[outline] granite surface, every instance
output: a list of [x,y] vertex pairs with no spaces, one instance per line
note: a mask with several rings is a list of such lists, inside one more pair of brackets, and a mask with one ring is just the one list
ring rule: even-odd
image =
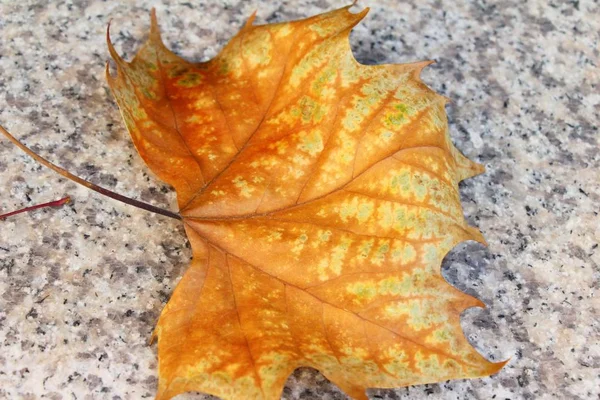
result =
[[[351,36],[356,58],[367,64],[435,59],[438,63],[425,70],[424,81],[454,101],[447,107],[454,143],[469,157],[485,164],[488,172],[460,185],[466,217],[481,229],[490,244],[488,248],[469,242],[454,249],[444,262],[443,273],[451,284],[481,299],[488,308],[466,310],[462,326],[474,346],[490,360],[512,359],[499,374],[485,379],[465,380],[393,390],[370,390],[372,399],[600,399],[600,302],[599,296],[600,232],[600,157],[598,123],[600,108],[600,5],[597,0],[547,1],[501,0],[462,2],[393,0],[360,2],[373,10]],[[156,348],[147,344],[155,321],[192,256],[181,223],[109,200],[73,184],[37,164],[5,141],[0,139],[0,210],[6,211],[71,195],[74,203],[59,209],[46,209],[0,221],[0,399],[152,399],[156,386]],[[152,175],[134,151],[102,74],[108,56],[103,37],[108,20],[113,19],[113,38],[118,50],[130,58],[147,34],[149,8],[156,5],[166,44],[180,55],[196,61],[211,58],[256,8],[259,23],[304,17],[347,4],[331,0],[286,2],[252,1],[200,2],[119,1],[0,1],[0,122],[35,150],[78,175],[123,194],[175,210],[175,194]],[[291,376],[282,397],[288,399],[340,399],[346,397],[315,370],[301,368]],[[200,399],[203,395],[188,394],[177,399]]]

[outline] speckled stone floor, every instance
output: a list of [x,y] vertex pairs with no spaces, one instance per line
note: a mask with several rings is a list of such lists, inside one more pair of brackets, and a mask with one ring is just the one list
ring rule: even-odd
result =
[[[424,71],[425,82],[454,101],[447,107],[454,143],[469,157],[487,165],[487,173],[462,183],[461,188],[466,217],[480,228],[489,242],[488,249],[472,243],[459,245],[444,261],[443,273],[454,286],[481,299],[489,308],[467,310],[462,326],[475,347],[490,360],[512,359],[506,368],[493,377],[390,390],[370,390],[372,399],[596,399],[600,397],[599,262],[600,153],[598,143],[600,6],[597,0],[551,1],[494,0],[485,2],[397,1],[361,2],[373,9],[351,36],[356,58],[367,64],[436,59],[437,63]],[[65,181],[1,140],[0,145],[0,210],[6,211],[71,195],[75,202],[60,209],[38,211],[0,221],[0,399],[152,399],[156,386],[155,347],[147,344],[154,323],[192,255],[180,223],[109,200]],[[209,59],[257,8],[259,23],[302,18],[346,4],[332,0],[285,2],[254,1],[198,2],[123,2],[85,1],[0,1],[0,123],[41,154],[81,176],[120,193],[175,210],[175,194],[151,175],[133,149],[102,74],[108,56],[103,37],[108,20],[113,18],[113,37],[118,49],[129,58],[147,34],[149,8],[156,5],[166,43],[179,54],[193,60]],[[344,395],[315,371],[303,368],[291,376],[283,395],[285,399],[342,399]],[[204,396],[188,394],[179,399],[198,399]]]

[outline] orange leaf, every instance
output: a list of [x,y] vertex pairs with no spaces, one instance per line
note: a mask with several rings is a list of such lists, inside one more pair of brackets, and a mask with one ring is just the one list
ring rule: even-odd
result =
[[365,16],[367,9],[355,15],[345,8],[299,21],[261,26],[253,25],[254,15],[214,60],[192,64],[173,54],[162,44],[154,12],[150,37],[130,64],[122,60],[109,42],[110,51],[117,64],[117,77],[106,75],[137,149],[150,168],[177,191],[179,207],[194,254],[193,261],[161,315],[157,327],[159,362],[158,400],[168,399],[185,391],[200,391],[231,399],[278,399],[289,374],[302,365],[316,368],[355,399],[366,399],[366,387],[389,388],[454,379],[485,376],[497,372],[505,363],[491,364],[476,352],[465,339],[458,320],[463,309],[484,304],[450,286],[440,275],[441,261],[449,250],[464,239],[485,242],[480,233],[463,219],[457,183],[484,170],[461,155],[449,140],[444,98],[423,85],[418,75],[430,61],[397,65],[364,66],[354,60],[349,43],[349,31]]

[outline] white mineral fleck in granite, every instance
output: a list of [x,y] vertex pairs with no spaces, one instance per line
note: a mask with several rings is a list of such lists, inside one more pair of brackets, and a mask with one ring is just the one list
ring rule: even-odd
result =
[[[434,59],[438,62],[423,73],[427,84],[455,101],[448,108],[452,136],[459,150],[487,166],[487,173],[460,184],[466,217],[486,235],[489,248],[472,243],[460,244],[444,261],[444,275],[456,287],[483,300],[489,308],[467,310],[462,325],[474,346],[492,360],[512,359],[506,368],[493,377],[391,390],[370,390],[372,399],[597,399],[600,395],[600,332],[599,317],[600,159],[598,117],[600,112],[599,61],[600,7],[598,1],[497,0],[464,2],[393,0],[361,3],[373,9],[351,36],[356,58],[367,64]],[[37,164],[3,140],[0,144],[0,210],[6,211],[71,195],[75,202],[60,209],[48,209],[0,221],[0,399],[152,399],[156,388],[156,349],[147,342],[160,311],[192,256],[180,223],[124,205],[76,186]],[[156,6],[167,45],[176,52],[194,61],[212,58],[256,8],[259,23],[302,18],[346,4],[330,0],[286,2],[253,1],[201,2],[127,2],[82,0],[77,2],[9,1],[0,2],[0,122],[37,151],[75,173],[114,190],[166,208],[175,209],[174,193],[149,173],[130,143],[102,73],[108,56],[104,40],[105,24],[113,18],[113,38],[119,50],[130,58],[147,34],[149,8]],[[291,375],[282,397],[289,399],[342,399],[346,396],[314,370],[302,369]],[[208,398],[189,393],[178,399]]]

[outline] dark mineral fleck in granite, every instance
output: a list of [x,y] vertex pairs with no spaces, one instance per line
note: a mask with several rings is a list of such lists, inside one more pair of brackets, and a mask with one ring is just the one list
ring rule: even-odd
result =
[[[448,107],[452,139],[467,156],[486,165],[487,173],[460,184],[465,214],[472,224],[479,226],[489,242],[488,249],[470,242],[458,246],[443,263],[444,276],[456,287],[483,300],[488,308],[466,310],[462,321],[466,335],[482,354],[495,361],[511,358],[510,364],[494,377],[390,390],[369,390],[371,399],[598,399],[600,395],[600,268],[600,159],[598,119],[600,112],[600,3],[596,0],[386,1],[362,1],[373,10],[351,35],[355,56],[365,64],[437,60],[424,74],[425,82],[454,101]],[[112,201],[74,185],[35,163],[5,141],[0,141],[0,210],[11,210],[71,195],[75,202],[60,209],[46,209],[0,221],[0,399],[99,399],[120,400],[153,398],[157,384],[155,348],[147,343],[157,317],[192,256],[180,223]],[[156,6],[167,45],[180,55],[196,61],[213,57],[256,8],[259,24],[305,17],[347,4],[331,0],[282,2],[258,1],[125,2],[84,0],[80,1],[0,1],[0,122],[35,150],[73,172],[118,192],[175,210],[175,194],[151,174],[134,151],[104,79],[104,63],[108,58],[104,37],[107,21],[113,20],[112,35],[119,51],[130,58],[147,35],[149,8]],[[299,369],[290,378],[282,396],[286,399],[345,399],[345,395],[313,369]],[[177,399],[199,399],[207,396],[188,394]]]

